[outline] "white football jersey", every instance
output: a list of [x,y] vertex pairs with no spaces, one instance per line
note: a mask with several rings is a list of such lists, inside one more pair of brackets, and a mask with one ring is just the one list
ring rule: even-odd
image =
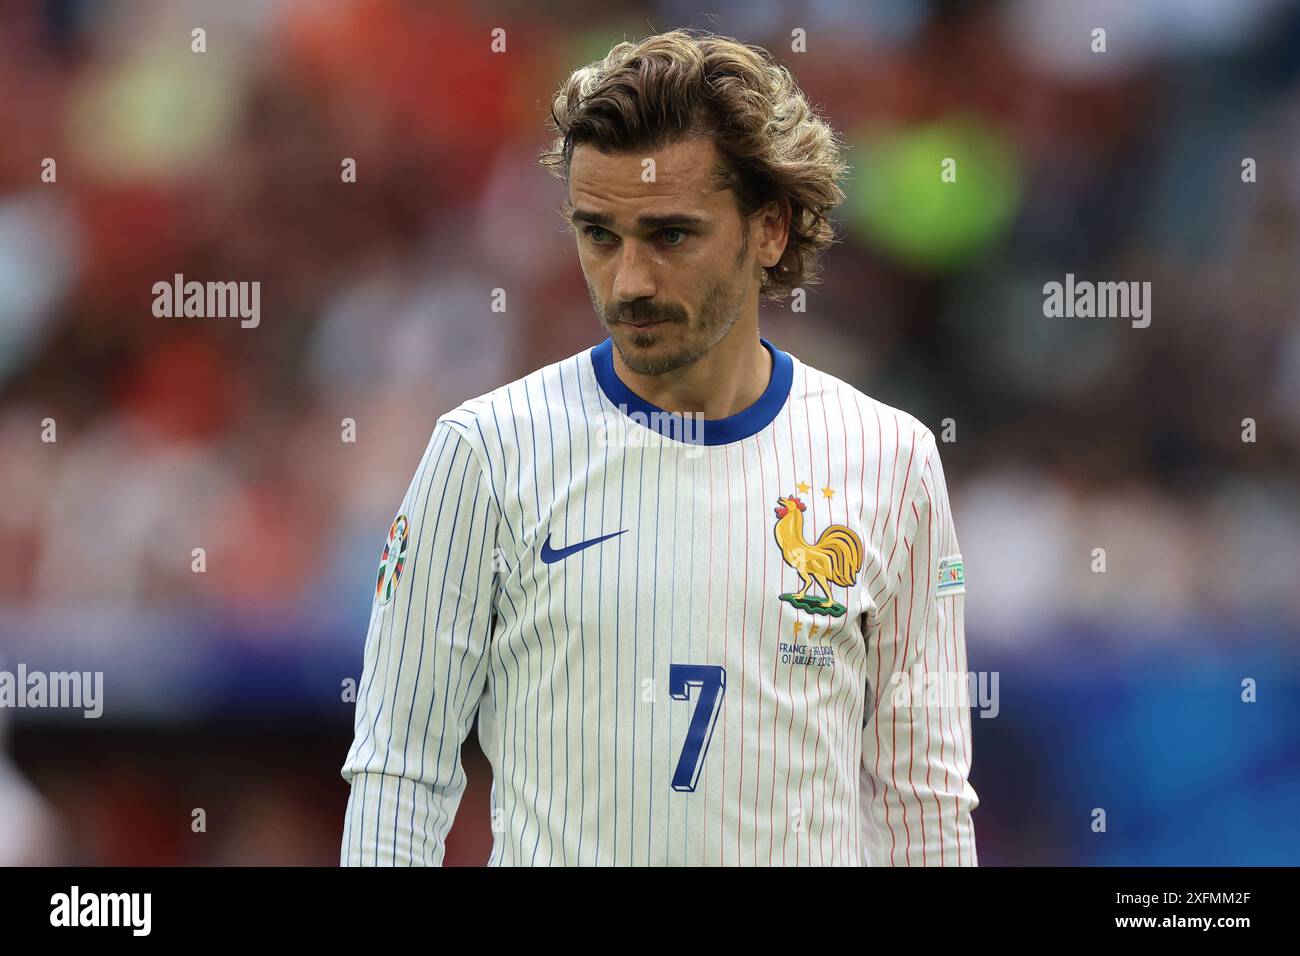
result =
[[754,406],[723,420],[666,414],[635,395],[614,372],[612,343],[608,341],[461,405],[440,418],[382,549],[355,715],[355,737],[342,771],[351,786],[341,853],[344,865],[438,865],[466,783],[459,752],[477,714],[479,741],[493,768],[491,865],[975,865],[969,700],[925,692],[965,684],[964,572],[935,438],[920,422],[773,346],[771,382]]

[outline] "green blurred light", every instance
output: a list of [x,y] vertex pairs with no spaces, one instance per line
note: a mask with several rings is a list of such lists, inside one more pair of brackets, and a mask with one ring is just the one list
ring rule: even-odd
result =
[[88,79],[75,91],[67,117],[69,139],[91,169],[107,179],[150,180],[191,174],[206,158],[226,148],[237,108],[238,93],[233,72],[217,60],[194,53],[189,59],[143,54],[113,67],[107,74]]
[[[863,155],[847,185],[848,199],[845,210],[850,229],[864,240],[910,266],[932,271],[945,271],[959,267],[1001,239],[1016,214],[1020,199],[1019,173],[1009,144],[994,129],[965,120],[904,129],[855,145],[848,155]],[[945,182],[941,177],[945,158],[956,160],[955,182]]]

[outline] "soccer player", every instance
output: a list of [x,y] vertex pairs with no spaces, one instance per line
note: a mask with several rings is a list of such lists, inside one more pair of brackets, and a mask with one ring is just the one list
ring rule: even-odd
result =
[[975,865],[969,709],[925,692],[965,675],[963,568],[935,437],[919,421],[814,368],[759,335],[759,303],[814,281],[817,256],[833,240],[827,213],[842,200],[840,146],[785,70],[760,49],[706,34],[677,31],[615,46],[603,60],[576,71],[552,99],[556,140],[540,161],[563,179],[582,272],[607,340],[457,407],[439,418],[386,541],[366,643],[353,742],[342,770],[351,787],[341,851],[344,865],[438,865],[466,783],[459,751],[474,722],[493,771],[491,865]]

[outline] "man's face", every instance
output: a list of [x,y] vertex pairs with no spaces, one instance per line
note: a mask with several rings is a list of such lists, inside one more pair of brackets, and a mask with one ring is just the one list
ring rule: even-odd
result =
[[[645,154],[604,154],[585,144],[575,148],[570,168],[569,196],[582,269],[596,311],[628,369],[640,374],[661,375],[691,363],[719,343],[748,307],[756,310],[760,271],[731,190],[715,190],[711,179],[720,157],[711,139],[694,137]],[[646,158],[654,159],[654,181],[643,181]]]

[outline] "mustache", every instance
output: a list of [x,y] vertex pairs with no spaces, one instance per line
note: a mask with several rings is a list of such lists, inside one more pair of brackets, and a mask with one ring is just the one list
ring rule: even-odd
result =
[[634,301],[615,308],[606,309],[606,319],[612,322],[623,321],[644,322],[661,320],[670,321],[680,321],[684,320],[684,315],[679,308],[671,306],[661,306],[642,301]]

